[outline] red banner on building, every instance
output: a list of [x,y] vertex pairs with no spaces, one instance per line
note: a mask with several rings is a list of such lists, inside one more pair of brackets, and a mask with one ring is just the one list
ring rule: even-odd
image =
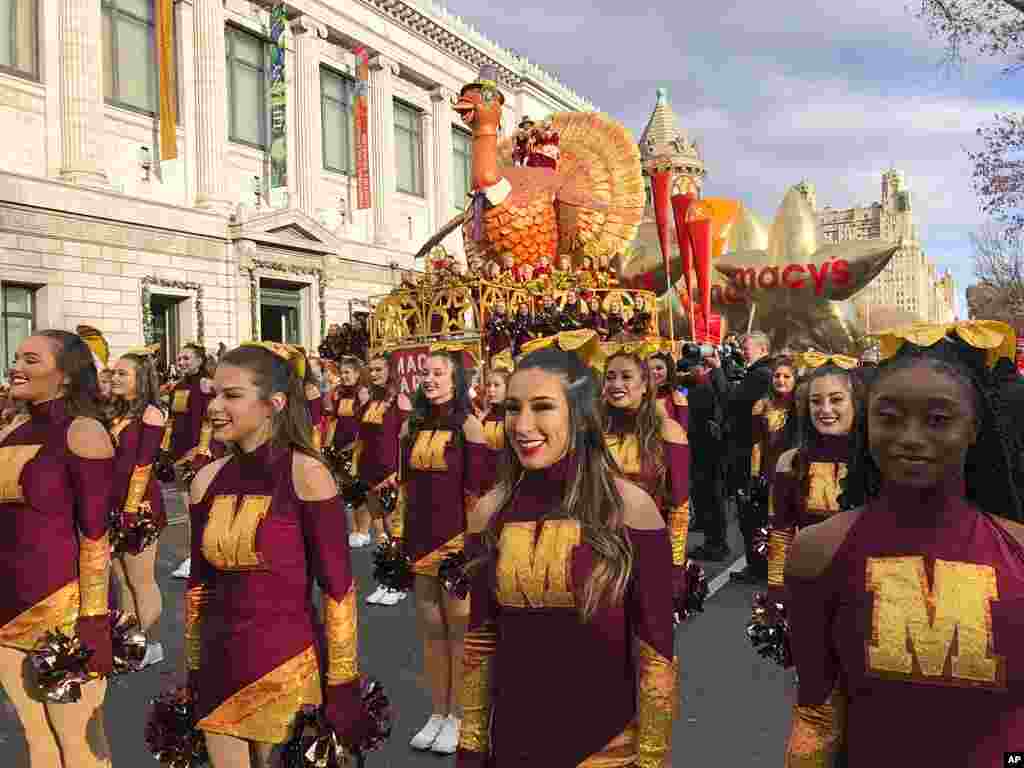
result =
[[357,79],[354,104],[355,126],[355,163],[357,186],[357,209],[362,210],[371,208],[368,136],[368,86],[369,74],[368,55],[366,49],[361,47],[355,51]]
[[429,346],[425,345],[394,350],[392,354],[399,383],[399,393],[412,397],[419,385],[429,352]]

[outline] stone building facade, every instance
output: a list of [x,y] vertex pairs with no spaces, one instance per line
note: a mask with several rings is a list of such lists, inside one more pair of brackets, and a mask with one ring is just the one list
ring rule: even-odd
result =
[[[903,239],[903,246],[879,275],[852,300],[871,328],[877,330],[870,321],[871,309],[879,307],[895,308],[920,320],[930,322],[951,322],[956,316],[955,287],[953,277],[948,271],[940,273],[935,264],[922,250],[914,220],[910,192],[906,186],[904,173],[890,168],[881,176],[881,199],[869,205],[838,209],[828,206],[816,212],[823,242],[840,242],[848,240],[880,238],[890,240]],[[814,209],[814,186],[804,182],[809,191],[804,193]]]
[[[0,373],[4,373],[20,338],[33,328],[93,325],[106,332],[114,354],[152,339],[163,340],[168,358],[184,342],[198,338],[210,350],[254,337],[296,342],[315,349],[329,323],[344,322],[398,282],[420,244],[462,209],[468,187],[471,140],[449,105],[463,84],[474,80],[482,63],[496,64],[507,101],[503,130],[510,133],[524,114],[536,119],[561,110],[593,110],[594,106],[540,68],[491,41],[429,0],[342,0],[329,4],[298,0],[283,7],[286,33],[278,49],[271,48],[271,7],[242,0],[167,0],[173,10],[173,96],[177,108],[176,159],[159,158],[160,99],[157,63],[159,0],[0,0],[0,18],[15,20],[0,27],[0,265],[0,282]],[[355,50],[369,53],[368,129],[371,206],[358,209],[353,107],[357,86]],[[283,49],[285,88],[283,185],[271,186],[270,52]],[[444,244],[456,254],[462,250],[457,232]]]

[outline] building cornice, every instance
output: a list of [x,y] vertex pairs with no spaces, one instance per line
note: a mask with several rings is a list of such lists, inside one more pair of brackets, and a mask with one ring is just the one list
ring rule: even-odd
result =
[[497,68],[500,83],[511,89],[516,89],[525,81],[530,81],[573,108],[589,111],[598,111],[594,104],[561,82],[547,71],[489,39],[472,26],[432,0],[359,0],[364,4],[385,15],[402,27],[425,38],[455,57],[477,68],[484,64],[491,64]]

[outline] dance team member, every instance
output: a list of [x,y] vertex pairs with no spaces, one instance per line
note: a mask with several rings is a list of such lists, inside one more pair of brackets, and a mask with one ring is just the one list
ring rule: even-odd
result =
[[679,391],[676,368],[675,363],[670,354],[663,352],[658,352],[648,357],[647,362],[657,394],[657,404],[663,409],[666,416],[680,424],[685,430],[689,428],[687,396]]
[[[206,368],[206,350],[197,343],[189,343],[184,345],[177,357],[177,364],[181,377],[170,392],[170,412],[165,431],[163,447],[169,450],[176,467],[182,472],[189,466],[195,471],[213,459],[212,440],[212,428],[207,417],[207,409],[212,397],[212,389]],[[171,575],[176,578],[188,579],[189,575],[190,561],[186,558]]]
[[689,528],[689,477],[690,455],[686,432],[677,422],[665,417],[657,406],[656,391],[645,360],[633,353],[618,352],[608,358],[605,368],[602,423],[608,450],[627,479],[643,488],[655,501],[667,522],[672,545],[675,594],[681,594],[685,587],[686,546]]
[[466,639],[462,700],[465,714],[457,761],[458,768],[528,766],[551,768],[596,768],[600,766],[668,767],[671,760],[673,723],[678,710],[678,668],[673,649],[672,544],[656,503],[640,488],[624,479],[605,445],[594,375],[577,355],[551,346],[526,354],[509,380],[506,408],[508,474],[470,515],[466,554],[472,558],[471,627]]
[[45,330],[32,335],[19,346],[11,371],[11,397],[29,410],[19,414],[0,433],[0,584],[4,584],[0,613],[0,682],[24,729],[31,765],[47,768],[96,768],[111,765],[104,725],[103,704],[107,683],[102,678],[83,684],[78,702],[61,704],[47,701],[36,686],[34,674],[26,674],[26,655],[50,630],[76,636],[93,652],[87,667],[97,677],[111,673],[111,632],[108,612],[110,547],[107,532],[114,450],[106,430],[98,419],[98,380],[91,350],[79,336],[61,330]]
[[[217,438],[232,445],[232,453],[202,468],[191,485],[192,547],[193,570],[186,595],[186,657],[189,685],[197,699],[198,726],[204,733],[213,768],[268,768],[273,746],[291,738],[296,715],[304,705],[326,704],[326,719],[348,746],[360,738],[356,592],[346,545],[346,517],[333,477],[312,444],[304,388],[304,356],[293,348],[269,342],[253,342],[227,352],[219,364],[210,414]],[[323,668],[318,666],[311,595],[314,578],[321,588],[326,639]]]
[[827,357],[818,353],[805,353],[802,362],[807,373],[803,382],[807,387],[807,398],[800,401],[798,447],[783,452],[779,458],[773,480],[769,513],[768,576],[769,592],[778,600],[784,599],[784,577],[788,553],[796,533],[801,528],[819,523],[840,511],[841,482],[846,477],[853,448],[853,430],[857,424],[863,400],[858,380],[852,371],[857,361],[843,356]]
[[110,357],[109,345],[101,331],[91,326],[85,325],[78,325],[75,332],[90,348],[97,371],[98,379],[98,396],[97,400],[100,410],[100,419],[102,423],[109,424],[112,417],[112,371],[108,368]]
[[[404,421],[412,410],[412,404],[408,397],[398,391],[399,379],[396,366],[398,359],[385,352],[372,356],[368,365],[370,385],[368,402],[357,414],[359,422],[356,469],[357,476],[370,488],[367,500],[367,507],[379,538],[384,536],[383,520],[387,516],[381,503],[381,492],[396,487],[400,452],[399,437]],[[379,587],[366,600],[372,604],[393,605],[405,598],[405,593]],[[370,543],[369,525],[364,518],[358,518],[360,538],[354,541],[350,535],[350,546],[365,546]]]
[[[160,532],[167,526],[167,520],[160,485],[153,473],[165,427],[166,417],[160,402],[158,379],[152,355],[159,351],[159,344],[147,348],[130,351],[119,358],[112,370],[113,417],[110,434],[115,446],[114,473],[112,483],[112,507],[122,529],[129,533],[139,521],[140,513],[148,515]],[[137,616],[142,631],[148,635],[162,613],[162,598],[155,572],[158,540],[138,552],[128,534],[129,549],[115,556],[113,566],[119,582],[121,608]],[[143,666],[161,662],[164,657],[162,643],[149,640]]]
[[[359,436],[360,415],[363,407],[370,401],[370,392],[361,384],[362,370],[362,362],[357,358],[347,355],[340,358],[338,365],[340,384],[331,392],[332,406],[336,421],[336,425],[330,440],[338,453],[354,450]],[[368,514],[365,519],[365,526],[361,527],[357,520],[356,531],[369,530]]]
[[322,447],[322,428],[324,417],[324,398],[319,379],[309,361],[304,348],[296,346],[295,351],[301,355],[303,360],[302,365],[304,372],[303,384],[309,418],[311,425],[311,438],[313,446],[319,451]]
[[752,408],[752,431],[753,445],[751,457],[751,477],[770,489],[779,457],[786,450],[792,447],[790,443],[795,439],[796,425],[796,403],[794,396],[796,385],[796,366],[792,357],[777,357],[772,364],[772,381],[769,395],[757,401]]
[[411,739],[411,747],[452,755],[459,744],[460,720],[457,699],[461,684],[463,641],[469,614],[469,601],[446,593],[438,578],[438,567],[445,556],[463,550],[467,516],[472,512],[487,481],[487,449],[482,425],[473,414],[461,351],[434,347],[427,358],[420,385],[414,398],[413,410],[402,429],[399,500],[390,521],[391,537],[401,540],[415,575],[415,600],[427,682],[430,687],[433,713],[424,727]]
[[1014,333],[1008,326],[990,320],[942,325],[919,324],[880,336],[882,363],[868,393],[866,423],[858,428],[844,500],[854,507],[798,533],[786,567],[793,652],[800,681],[785,765],[827,765],[841,751],[849,768],[927,764],[939,768],[996,768],[1006,765],[1003,753],[1019,748],[1024,728],[1024,533],[1021,505],[1011,474],[1022,449],[1000,426],[1001,403],[989,369],[998,357],[1014,355]]
[[[486,381],[485,410],[479,414],[487,447],[488,475],[491,479],[491,483],[496,482],[501,458],[504,454],[505,442],[504,426],[505,418],[505,400],[508,379],[512,372],[511,361],[500,360],[492,358],[491,367],[487,370]],[[489,486],[484,490],[490,490]]]

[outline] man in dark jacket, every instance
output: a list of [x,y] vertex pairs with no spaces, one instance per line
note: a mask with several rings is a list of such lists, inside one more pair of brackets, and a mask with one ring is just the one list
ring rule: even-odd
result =
[[[741,347],[747,366],[746,374],[730,391],[727,417],[730,473],[728,480],[728,495],[735,497],[741,491],[748,492],[751,480],[751,454],[753,445],[752,428],[752,410],[755,403],[771,392],[771,374],[770,343],[767,335],[762,332],[752,332],[742,338]],[[732,577],[740,581],[759,582],[767,579],[767,559],[754,551],[754,538],[757,528],[757,521],[744,514],[741,507],[739,522],[746,552],[747,566],[743,571],[734,573]]]

